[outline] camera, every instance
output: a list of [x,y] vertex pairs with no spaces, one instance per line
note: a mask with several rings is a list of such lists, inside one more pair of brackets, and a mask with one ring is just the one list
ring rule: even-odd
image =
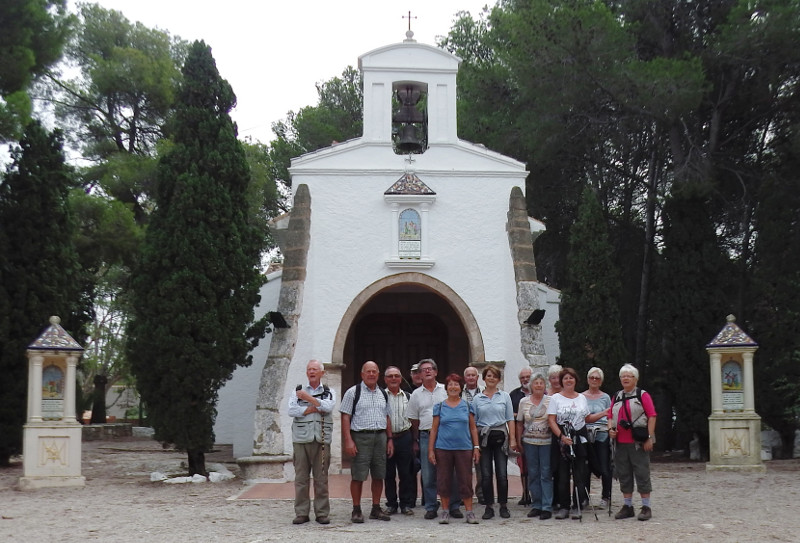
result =
[[619,423],[619,427],[620,425],[623,429],[630,430],[632,427],[632,425],[630,421],[626,420],[620,420]]

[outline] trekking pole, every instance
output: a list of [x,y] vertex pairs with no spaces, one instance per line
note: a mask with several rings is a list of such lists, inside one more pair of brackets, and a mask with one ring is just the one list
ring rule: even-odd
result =
[[589,486],[585,487],[587,498],[588,503],[588,507],[593,513],[597,522],[599,519],[596,511],[592,503],[589,487],[587,487]]

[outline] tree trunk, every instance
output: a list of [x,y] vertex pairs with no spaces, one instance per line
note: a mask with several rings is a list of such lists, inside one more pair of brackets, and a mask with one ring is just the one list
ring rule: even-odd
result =
[[188,458],[189,476],[193,476],[195,474],[199,474],[207,477],[208,475],[205,464],[205,454],[203,450],[192,449],[187,451]]
[[102,424],[106,422],[106,407],[105,403],[106,387],[108,380],[105,375],[96,375],[94,378],[94,385],[91,424]]

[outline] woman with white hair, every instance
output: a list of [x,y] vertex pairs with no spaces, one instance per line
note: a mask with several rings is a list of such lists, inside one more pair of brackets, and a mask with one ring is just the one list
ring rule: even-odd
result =
[[618,371],[622,388],[613,399],[609,424],[609,437],[616,442],[614,462],[624,500],[623,507],[615,514],[615,519],[622,519],[634,517],[635,513],[632,502],[634,479],[642,502],[642,507],[637,518],[642,521],[649,520],[652,516],[650,501],[651,486],[649,455],[655,442],[656,413],[651,396],[637,387],[639,376],[638,370],[630,364],[626,364]]
[[[610,463],[610,447],[607,417],[603,416],[595,422],[586,424],[589,442],[589,462],[590,470],[601,479],[601,500],[599,504],[600,509],[606,509],[610,501],[611,493],[612,477]],[[607,412],[611,405],[611,400],[608,394],[600,389],[604,379],[604,374],[602,369],[598,367],[593,367],[587,372],[588,390],[582,393],[586,397],[590,413]],[[591,476],[587,480],[587,493],[590,489]]]

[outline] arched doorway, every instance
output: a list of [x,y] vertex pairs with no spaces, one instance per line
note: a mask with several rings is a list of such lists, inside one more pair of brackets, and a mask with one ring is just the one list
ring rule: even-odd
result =
[[399,367],[404,377],[408,380],[411,366],[423,358],[433,358],[439,367],[440,378],[453,371],[461,373],[468,364],[484,361],[483,343],[477,325],[467,305],[444,283],[420,273],[403,273],[384,278],[372,284],[355,299],[343,318],[337,334],[331,361],[343,364],[342,383],[343,391],[360,380],[360,368],[365,360],[374,360],[382,370],[391,364]]

